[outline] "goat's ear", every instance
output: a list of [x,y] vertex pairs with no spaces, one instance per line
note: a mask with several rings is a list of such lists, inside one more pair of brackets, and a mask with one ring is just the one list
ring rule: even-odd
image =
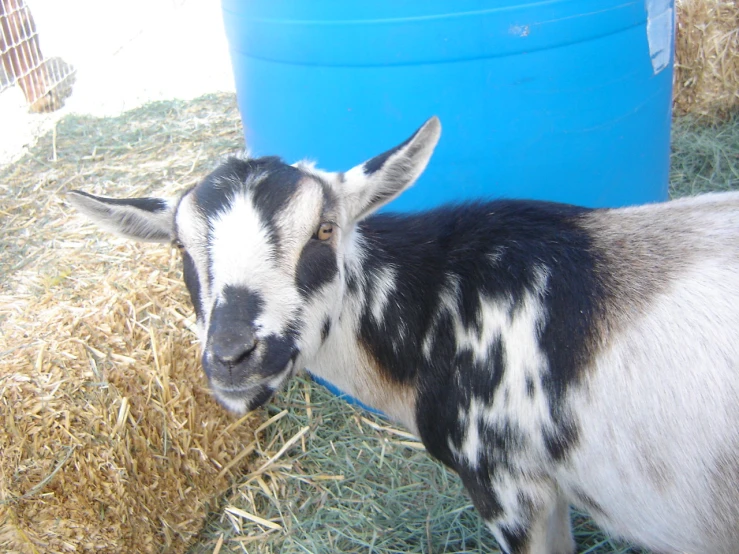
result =
[[441,125],[438,117],[434,116],[428,120],[409,138],[401,144],[353,168],[344,174],[344,182],[340,185],[351,219],[359,220],[373,212],[392,200],[415,182],[427,166],[441,133]]
[[102,228],[131,239],[149,242],[171,242],[174,237],[174,219],[175,201],[171,199],[155,198],[144,198],[114,199],[95,196],[79,191],[72,191],[67,194],[67,198],[73,206],[90,218]]

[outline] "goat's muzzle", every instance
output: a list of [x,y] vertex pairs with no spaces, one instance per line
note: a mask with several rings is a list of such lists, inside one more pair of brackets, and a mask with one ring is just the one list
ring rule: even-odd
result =
[[260,344],[250,328],[237,327],[233,329],[217,330],[209,334],[207,346],[203,361],[204,367],[213,385],[230,389],[234,388],[238,389],[248,383],[252,358],[259,357],[261,353],[259,348]]
[[222,323],[211,325],[202,359],[202,364],[215,398],[228,409],[241,413],[255,409],[268,401],[271,397],[293,373],[296,352],[293,340],[271,336],[264,339],[257,339],[253,327],[242,325]]

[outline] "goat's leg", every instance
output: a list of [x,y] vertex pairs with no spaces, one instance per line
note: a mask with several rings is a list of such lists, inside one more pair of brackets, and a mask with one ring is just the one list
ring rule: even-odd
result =
[[528,514],[528,520],[521,521],[520,513],[508,518],[506,513],[501,517],[486,522],[501,546],[509,554],[575,554],[575,544],[572,534],[568,502],[558,494],[553,500],[539,506]]
[[575,552],[575,543],[572,535],[569,504],[563,495],[557,494],[553,502],[534,515],[531,522],[529,540],[525,549],[521,553],[532,554],[546,553],[551,554],[571,554]]
[[467,472],[463,470],[460,475],[476,507],[486,522],[505,554],[575,554],[575,544],[572,534],[568,502],[555,485],[547,479],[533,479],[529,477],[498,474],[492,481],[488,472]]

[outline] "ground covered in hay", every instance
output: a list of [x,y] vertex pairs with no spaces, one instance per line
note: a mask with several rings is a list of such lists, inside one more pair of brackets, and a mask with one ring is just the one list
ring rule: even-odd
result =
[[235,420],[212,401],[201,376],[188,303],[181,281],[178,253],[165,246],[139,245],[102,233],[71,213],[62,194],[73,187],[100,193],[140,195],[172,192],[195,182],[222,154],[241,149],[242,136],[233,96],[211,96],[189,103],[156,103],[115,118],[66,117],[20,161],[0,170],[0,490],[0,552],[181,552],[201,528],[208,510],[250,463],[258,416]]
[[[334,397],[306,379],[297,379],[264,410],[240,420],[228,415],[210,399],[199,367],[191,316],[176,252],[162,245],[138,245],[101,232],[74,214],[64,201],[62,192],[74,188],[109,195],[171,194],[196,182],[224,155],[244,147],[234,96],[224,94],[186,102],[155,103],[116,118],[67,117],[20,161],[0,170],[0,535],[1,552],[257,552],[262,553],[399,552],[495,552],[495,544],[471,506],[456,476],[429,458],[414,437]],[[677,120],[673,134],[672,195],[739,188],[739,115],[710,128],[688,119]],[[580,552],[604,554],[635,552],[600,535],[587,518],[575,516]]]

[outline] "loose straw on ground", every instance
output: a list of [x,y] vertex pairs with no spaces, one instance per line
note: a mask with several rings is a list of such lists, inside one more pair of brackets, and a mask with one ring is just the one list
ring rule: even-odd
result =
[[0,171],[0,477],[0,552],[183,552],[229,485],[249,468],[254,450],[254,429],[261,421],[258,414],[236,419],[210,398],[199,365],[199,348],[186,323],[193,323],[176,253],[164,245],[138,245],[112,236],[88,224],[65,205],[62,193],[69,187],[115,196],[137,196],[160,192],[171,195],[197,181],[221,156],[241,148],[241,130],[233,96],[213,96],[190,103],[156,103],[116,118],[102,119],[68,116],[22,160]]

